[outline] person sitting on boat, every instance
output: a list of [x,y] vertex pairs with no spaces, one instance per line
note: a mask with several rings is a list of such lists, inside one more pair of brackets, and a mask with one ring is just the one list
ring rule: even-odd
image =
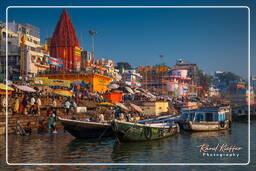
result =
[[131,121],[131,115],[132,114],[128,113],[125,115],[126,119],[127,122]]
[[99,116],[99,122],[104,122],[104,116],[105,115],[101,114]]
[[122,114],[121,112],[120,115],[119,119],[122,121],[125,119],[124,116],[123,112]]
[[66,109],[66,113],[68,116],[69,113],[71,104],[70,103],[68,99],[67,99],[64,105],[65,111]]
[[115,110],[115,119],[119,119],[120,117],[121,110],[118,106]]
[[76,110],[77,106],[76,102],[74,101],[76,100],[73,100],[72,105],[72,113],[74,114]]

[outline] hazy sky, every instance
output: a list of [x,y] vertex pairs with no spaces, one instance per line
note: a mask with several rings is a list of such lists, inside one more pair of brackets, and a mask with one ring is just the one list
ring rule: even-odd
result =
[[[68,9],[68,10],[81,45],[84,49],[91,50],[91,40],[87,30],[93,29],[98,32],[95,38],[95,49],[97,57],[105,57],[113,60],[117,62],[122,61],[126,61],[132,64],[132,66],[157,64],[164,62],[169,65],[175,64],[176,59],[181,58],[188,62],[197,63],[201,69],[208,73],[212,73],[217,70],[233,72],[247,78],[248,64],[248,10],[244,8],[229,9],[225,8],[219,9],[179,9],[175,8],[163,9],[90,9],[87,8],[79,9]],[[9,9],[9,21],[14,20],[19,23],[28,23],[36,26],[40,28],[41,43],[47,37],[51,36],[63,9]],[[251,56],[253,64],[255,61],[253,57],[256,53],[252,52]],[[255,65],[251,65],[253,74],[255,74]],[[68,1],[67,5],[77,5]],[[160,59],[159,55],[164,55],[166,58]],[[42,5],[53,5],[46,2]],[[201,5],[214,5],[209,3]],[[197,5],[191,3],[188,5]],[[153,4],[157,6],[162,4]]]

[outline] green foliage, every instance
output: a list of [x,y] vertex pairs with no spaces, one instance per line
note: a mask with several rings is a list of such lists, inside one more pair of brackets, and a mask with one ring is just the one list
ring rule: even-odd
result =
[[198,70],[199,82],[200,85],[203,86],[204,86],[204,82],[206,82],[206,88],[208,89],[210,86],[212,82],[213,78],[213,76],[207,74],[202,72],[202,70]]
[[215,74],[215,76],[217,76],[221,83],[222,82],[226,82],[228,85],[230,81],[238,81],[243,80],[243,78],[231,72],[225,72],[220,74]]
[[123,68],[126,70],[128,70],[132,69],[131,65],[127,62],[118,62],[116,68],[120,70]]

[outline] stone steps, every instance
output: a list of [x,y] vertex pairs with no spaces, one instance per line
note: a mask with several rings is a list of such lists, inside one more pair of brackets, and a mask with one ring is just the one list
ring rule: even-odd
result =
[[[32,133],[36,133],[37,129],[37,125],[39,121],[44,119],[47,123],[47,119],[48,117],[46,115],[42,116],[32,116],[28,115],[14,116],[13,115],[8,117],[8,133],[11,134],[15,134],[16,132],[15,130],[17,121],[19,121],[22,128],[25,128],[28,122],[30,122],[33,130]],[[6,134],[5,133],[5,123],[6,119],[5,115],[1,115],[0,118],[0,135]],[[80,119],[88,118],[88,116],[84,114],[76,114],[74,115]],[[57,121],[56,126],[58,130],[63,130],[63,127],[59,121]],[[60,117],[69,119],[72,118],[72,115],[65,115],[61,114],[63,115],[57,115]]]

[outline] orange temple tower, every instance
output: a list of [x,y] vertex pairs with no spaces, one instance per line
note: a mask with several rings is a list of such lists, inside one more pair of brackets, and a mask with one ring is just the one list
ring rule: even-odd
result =
[[81,49],[79,43],[74,27],[66,9],[64,9],[61,15],[59,20],[52,37],[50,40],[49,44],[50,56],[64,60],[64,70],[74,70],[78,71],[80,70],[81,60]]

